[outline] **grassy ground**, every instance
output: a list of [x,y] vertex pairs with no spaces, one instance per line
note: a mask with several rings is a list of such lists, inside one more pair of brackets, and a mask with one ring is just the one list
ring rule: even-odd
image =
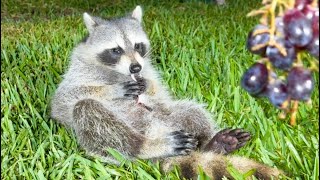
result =
[[82,13],[86,11],[92,14],[106,17],[123,14],[132,10],[136,4],[141,4],[145,10],[144,23],[152,43],[154,64],[162,73],[164,81],[178,98],[192,98],[208,104],[207,108],[222,127],[242,127],[252,132],[253,137],[249,144],[235,153],[281,169],[291,174],[293,179],[319,179],[319,132],[319,107],[318,78],[316,74],[316,89],[312,96],[313,101],[312,106],[301,105],[298,114],[298,126],[290,127],[287,120],[281,120],[277,118],[278,111],[265,100],[258,100],[251,97],[238,85],[241,75],[258,57],[252,55],[245,50],[246,34],[258,22],[258,18],[246,18],[245,16],[250,10],[260,7],[260,0],[246,1],[234,1],[225,7],[219,7],[214,4],[210,4],[188,1],[181,3],[177,1],[162,2],[154,1],[125,2],[115,1],[47,1],[39,0],[30,2],[22,1],[1,1],[1,179],[166,179],[178,179],[178,170],[166,175],[159,172],[158,166],[145,161],[134,163],[124,163],[119,167],[102,163],[100,160],[87,156],[78,146],[72,133],[48,117],[48,105],[51,96],[61,80],[61,76],[68,66],[70,52],[74,46],[86,33],[82,20]]

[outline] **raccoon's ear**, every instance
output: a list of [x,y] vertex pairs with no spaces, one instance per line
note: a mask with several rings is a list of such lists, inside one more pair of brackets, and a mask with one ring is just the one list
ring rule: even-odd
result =
[[136,7],[133,11],[132,13],[132,17],[139,21],[140,23],[142,20],[142,10],[140,6],[139,5],[137,6]]
[[97,22],[95,22],[93,18],[87,13],[86,12],[83,14],[83,18],[87,29],[88,29],[89,33],[92,33],[95,27],[98,25]]

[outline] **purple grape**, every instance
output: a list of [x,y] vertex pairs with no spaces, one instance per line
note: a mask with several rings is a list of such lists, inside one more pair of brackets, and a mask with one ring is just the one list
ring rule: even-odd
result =
[[312,0],[296,0],[295,2],[295,6],[294,7],[299,10],[300,10],[300,11],[304,9],[305,7],[306,6],[312,2]]
[[265,56],[265,54],[266,46],[263,47],[257,50],[252,50],[252,46],[253,47],[260,44],[264,44],[268,42],[270,37],[269,33],[265,33],[259,34],[253,36],[254,31],[259,30],[268,30],[269,28],[267,26],[258,24],[260,25],[255,26],[255,28],[251,31],[249,33],[247,38],[247,42],[246,46],[249,51],[254,54],[259,54],[257,55]]
[[318,34],[314,37],[313,38],[309,45],[307,46],[307,50],[308,50],[310,54],[317,58],[319,61],[319,31]]
[[319,9],[317,8],[315,8],[309,5],[308,5],[306,6],[305,6],[303,10],[302,11],[302,12],[307,19],[311,20],[315,17],[319,17]]
[[313,33],[313,37],[311,42],[310,43],[307,47],[307,49],[311,55],[312,55],[318,59],[319,61],[319,28],[315,28]]
[[265,65],[260,63],[256,63],[250,67],[244,74],[242,77],[241,81],[241,85],[249,94],[253,95],[257,95],[262,92],[265,87],[267,86],[268,82],[268,71]]
[[275,106],[279,108],[280,108],[284,101],[288,99],[288,92],[287,85],[283,82],[281,80],[277,80],[273,83],[268,85],[267,90],[267,96],[270,102]]
[[318,8],[316,12],[315,10],[312,15],[310,15],[311,20],[312,24],[312,29],[314,34],[317,33],[319,33],[319,12]]
[[312,28],[311,21],[305,17],[303,13],[298,10],[294,9],[287,11],[287,12],[284,17],[285,31],[289,41],[295,46],[299,47],[303,47],[307,45],[312,39]]
[[286,56],[284,56],[276,46],[268,46],[266,50],[266,55],[269,59],[274,67],[275,67],[282,70],[289,70],[291,67],[293,63],[296,58],[296,51],[294,47],[289,41],[285,40],[282,38],[278,38],[276,41],[277,43],[283,47],[286,51]]
[[310,99],[311,93],[314,87],[314,84],[311,73],[309,70],[305,69],[302,67],[296,67],[292,68],[288,75],[287,79],[289,95],[290,95],[291,99],[296,100],[302,101],[306,101]]
[[277,33],[278,31],[281,35],[282,36],[286,35],[285,34],[284,30],[284,26],[283,17],[281,16],[279,16],[275,18],[275,22]]
[[318,59],[319,61],[319,16],[313,16],[312,22],[313,36],[311,42],[308,44],[307,49],[311,55],[312,55]]

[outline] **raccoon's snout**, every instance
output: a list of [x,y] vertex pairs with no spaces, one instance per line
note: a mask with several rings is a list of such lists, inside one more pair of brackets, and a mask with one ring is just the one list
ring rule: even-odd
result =
[[130,65],[129,68],[130,72],[134,74],[135,73],[139,73],[141,71],[142,67],[141,65],[137,63],[134,63]]

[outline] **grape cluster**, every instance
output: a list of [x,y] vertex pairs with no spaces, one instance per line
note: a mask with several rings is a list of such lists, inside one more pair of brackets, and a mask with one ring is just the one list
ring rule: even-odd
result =
[[[275,9],[271,9],[271,5],[276,0],[269,0],[265,5],[266,8],[255,12],[260,13],[264,13],[261,19],[262,23],[257,25],[249,32],[246,45],[247,49],[252,53],[260,56],[263,58],[251,66],[243,75],[241,81],[241,86],[251,95],[255,97],[266,97],[275,106],[286,111],[290,111],[290,102],[309,101],[314,85],[314,81],[312,77],[311,68],[305,68],[300,58],[299,54],[303,52],[307,52],[316,58],[317,64],[319,60],[319,1],[311,0],[296,0],[289,9],[289,5],[284,7],[285,11],[275,15]],[[296,120],[292,120],[293,125]],[[267,18],[268,15],[272,17]]]

